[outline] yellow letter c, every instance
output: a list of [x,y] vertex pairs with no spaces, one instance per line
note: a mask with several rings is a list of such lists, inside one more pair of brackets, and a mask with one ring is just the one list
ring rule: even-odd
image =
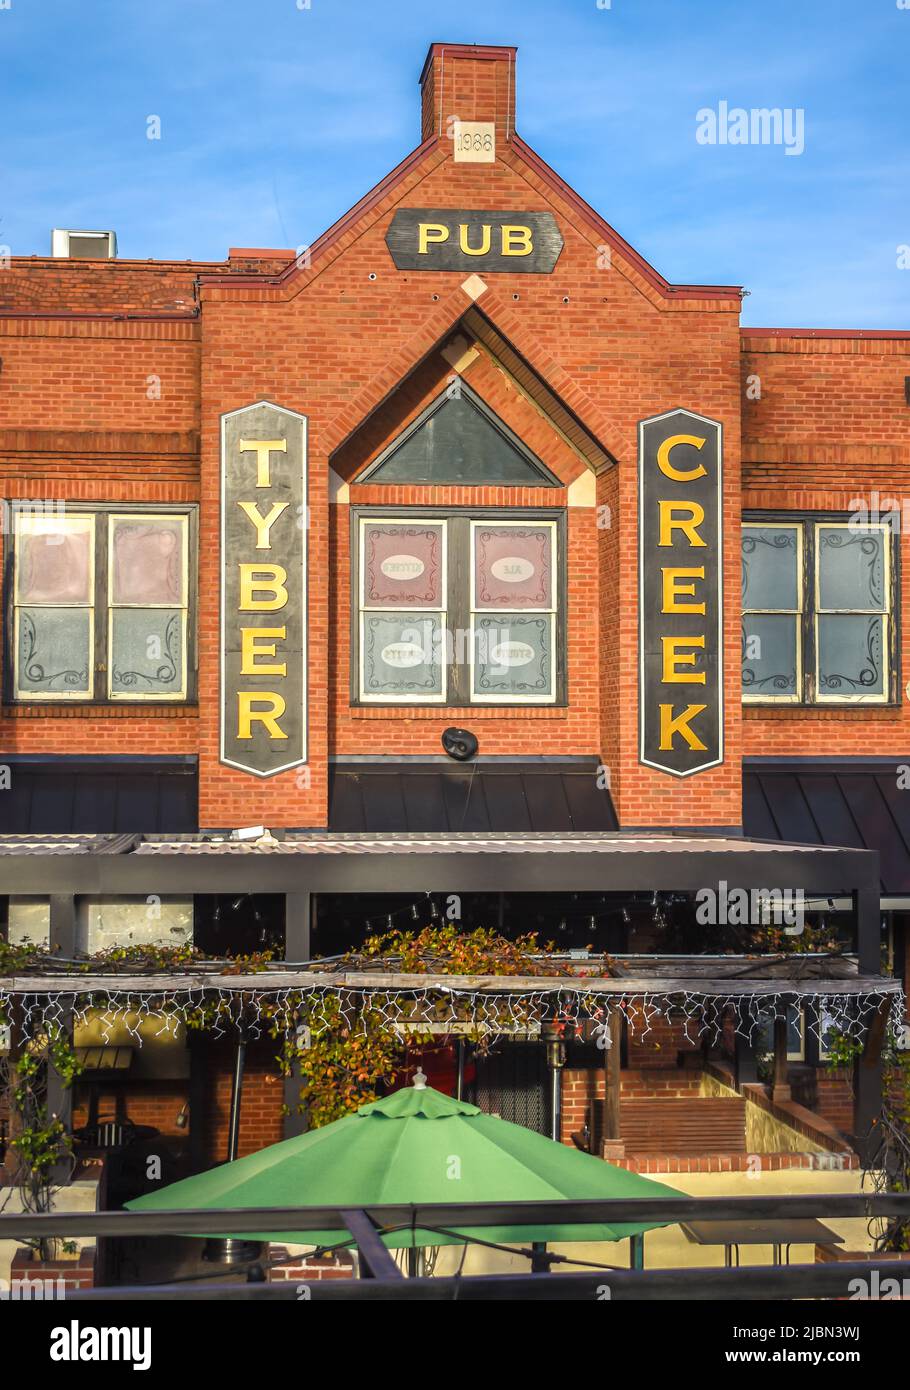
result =
[[657,452],[657,461],[659,469],[666,476],[674,481],[685,482],[692,481],[707,474],[707,470],[702,464],[698,464],[696,468],[686,471],[675,468],[670,462],[669,457],[671,450],[679,444],[689,444],[700,451],[706,442],[706,438],[681,434],[670,437],[661,444]]

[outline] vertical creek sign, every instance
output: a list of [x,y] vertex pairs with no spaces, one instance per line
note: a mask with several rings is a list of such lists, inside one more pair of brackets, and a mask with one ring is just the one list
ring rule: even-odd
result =
[[264,400],[222,416],[221,553],[221,762],[261,777],[268,777],[306,762],[306,666],[307,418]]
[[639,423],[639,714],[640,762],[675,776],[686,777],[723,762],[722,424],[680,408],[645,420]]

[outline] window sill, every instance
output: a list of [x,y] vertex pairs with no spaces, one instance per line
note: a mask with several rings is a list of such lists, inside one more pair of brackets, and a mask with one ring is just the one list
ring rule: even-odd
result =
[[350,705],[350,715],[356,719],[387,719],[394,714],[407,719],[437,720],[475,722],[503,719],[510,720],[565,720],[568,716],[568,707],[564,705],[557,706],[475,705],[465,706],[415,705],[391,704]]
[[888,716],[892,717],[900,712],[901,706],[899,702],[875,703],[842,703],[828,702],[809,704],[789,704],[769,702],[749,702],[742,705],[744,719],[762,719],[770,714],[777,718],[795,717],[802,719],[824,717],[842,718],[846,716],[867,718],[871,715]]
[[5,704],[0,707],[0,718],[6,719],[55,718],[126,718],[139,716],[157,718],[198,718],[199,708],[197,703],[156,703],[114,704],[41,701],[43,702]]

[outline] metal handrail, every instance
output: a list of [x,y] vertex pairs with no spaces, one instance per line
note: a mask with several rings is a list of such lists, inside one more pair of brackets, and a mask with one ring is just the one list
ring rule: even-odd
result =
[[[665,1197],[553,1200],[521,1202],[381,1204],[361,1207],[376,1227],[402,1226],[462,1228],[505,1225],[581,1225],[591,1223],[625,1224],[806,1218],[910,1218],[910,1194],[869,1192],[759,1196]],[[17,1213],[0,1214],[0,1240],[58,1236],[215,1235],[230,1231],[239,1235],[264,1229],[302,1231],[347,1231],[343,1206],[310,1205],[203,1210]]]

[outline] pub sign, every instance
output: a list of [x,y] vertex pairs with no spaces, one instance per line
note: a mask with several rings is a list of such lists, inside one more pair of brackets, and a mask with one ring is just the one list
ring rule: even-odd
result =
[[221,762],[260,777],[268,777],[306,762],[306,654],[307,418],[264,400],[222,416],[221,557]]
[[548,274],[553,271],[564,244],[553,214],[549,212],[471,211],[449,209],[404,208],[396,211],[386,235],[386,243],[396,267],[401,270],[422,270],[478,272],[524,272]]
[[723,762],[722,533],[722,424],[681,408],[639,422],[639,708],[640,762],[675,776],[686,777]]

